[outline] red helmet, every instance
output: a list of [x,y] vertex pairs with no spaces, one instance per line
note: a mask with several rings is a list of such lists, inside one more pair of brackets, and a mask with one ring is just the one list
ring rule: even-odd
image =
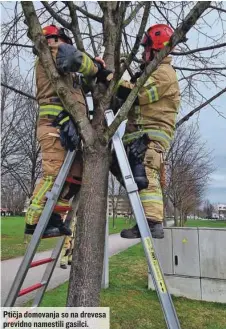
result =
[[146,55],[146,61],[150,58],[147,58],[148,54],[150,54],[151,50],[160,50],[169,42],[171,35],[172,37],[173,32],[172,28],[167,25],[163,24],[158,24],[151,26],[145,33],[145,35],[142,41],[141,40],[141,45],[144,46]]
[[52,38],[54,37],[63,39],[66,43],[72,44],[72,39],[70,38],[68,30],[64,28],[58,27],[57,27],[54,25],[50,25],[43,28],[42,31],[44,35],[48,40],[48,38]]

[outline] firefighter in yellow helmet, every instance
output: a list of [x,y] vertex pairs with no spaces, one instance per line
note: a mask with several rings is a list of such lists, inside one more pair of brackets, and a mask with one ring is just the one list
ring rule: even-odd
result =
[[[56,236],[62,234],[70,236],[72,232],[62,221],[61,214],[70,210],[69,201],[80,189],[82,173],[82,160],[80,144],[80,140],[77,127],[63,106],[46,73],[38,57],[36,63],[36,82],[37,92],[36,96],[39,107],[39,117],[37,131],[37,137],[41,147],[43,177],[37,185],[34,191],[25,219],[26,223],[25,234],[33,234],[40,216],[44,208],[46,201],[46,193],[50,191],[64,161],[67,150],[71,150],[77,149],[76,157],[64,187],[44,234],[45,237],[52,236]],[[51,25],[43,28],[43,33],[46,38],[57,68],[62,73],[69,74],[74,90],[73,97],[78,106],[86,113],[86,107],[85,98],[82,92],[80,84],[75,81],[75,72],[81,73],[86,78],[96,78],[100,81],[105,80],[104,71],[105,64],[102,59],[98,58],[93,60],[84,53],[75,48],[72,44],[72,41],[66,29]]]
[[[160,174],[163,164],[163,155],[169,147],[174,135],[175,124],[180,102],[180,92],[176,73],[171,64],[172,58],[169,56],[164,58],[156,70],[150,76],[144,85],[139,91],[137,99],[129,112],[126,130],[123,140],[126,147],[129,160],[134,177],[139,189],[139,193],[148,223],[153,237],[160,239],[164,237],[163,227],[162,223],[163,219],[163,199],[160,181]],[[142,57],[141,71],[136,76],[137,79],[143,72],[145,68],[154,58],[157,52],[161,50],[167,43],[173,33],[172,29],[168,26],[163,24],[157,24],[148,29],[142,42],[144,49]],[[136,79],[131,82],[121,81],[118,90],[117,97],[124,101],[134,86]],[[126,238],[140,238],[139,226],[135,225],[132,229],[126,229],[121,232],[121,237]],[[113,174],[115,170],[113,165]]]

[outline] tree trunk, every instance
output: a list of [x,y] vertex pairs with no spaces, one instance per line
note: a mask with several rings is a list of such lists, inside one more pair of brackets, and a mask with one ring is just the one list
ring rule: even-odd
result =
[[178,227],[178,222],[177,209],[175,205],[174,206],[174,226],[177,227]]
[[77,307],[81,306],[88,307],[95,307],[99,306],[99,296],[101,284],[103,265],[106,219],[107,195],[109,164],[108,149],[100,144],[95,146],[95,150],[85,148],[84,154],[83,180],[81,190],[78,214],[78,219],[76,233],[76,239],[70,276],[69,293],[68,295],[67,306],[72,307]]
[[115,215],[116,217],[115,213],[115,209],[113,209],[113,213],[112,224],[113,228],[115,228]]

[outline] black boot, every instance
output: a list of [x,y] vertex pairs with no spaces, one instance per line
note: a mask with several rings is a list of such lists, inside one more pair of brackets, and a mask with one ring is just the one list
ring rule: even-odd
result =
[[[53,213],[52,213],[48,224],[42,237],[44,238],[51,237],[55,237],[63,235],[69,235],[69,237],[72,233],[72,232],[64,223],[61,219],[61,217],[59,214]],[[25,234],[33,235],[34,232],[36,228],[37,224],[31,225],[30,225],[26,223],[25,230]]]
[[[148,220],[148,224],[153,238],[160,239],[164,238],[164,235],[163,226],[161,222],[152,221]],[[123,238],[132,239],[139,238],[141,237],[139,229],[137,223],[135,226],[130,229],[123,229],[125,230],[121,231],[120,236]]]
[[65,264],[60,264],[60,268],[65,269],[67,269],[67,265]]
[[125,229],[121,231],[120,235],[122,238],[133,239],[139,238],[141,237],[139,229],[137,223],[135,226],[129,229]]
[[[48,224],[42,237],[44,238],[51,237],[56,237],[62,235],[57,227],[50,226],[49,224]],[[26,223],[25,230],[24,234],[33,235],[34,232],[36,228],[37,224],[31,225],[30,225]]]
[[160,239],[164,238],[164,233],[163,226],[162,222],[160,222],[152,221],[148,220],[148,224],[153,238]]
[[56,213],[52,213],[52,214],[49,221],[49,225],[53,226],[54,228],[58,228],[58,229],[62,235],[66,235],[68,236],[72,235],[72,232],[70,228],[68,228],[62,220],[60,215]]

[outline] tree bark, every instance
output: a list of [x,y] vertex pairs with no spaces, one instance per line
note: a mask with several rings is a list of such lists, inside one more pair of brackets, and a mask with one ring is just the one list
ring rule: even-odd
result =
[[95,146],[95,150],[87,148],[84,151],[84,167],[83,180],[81,190],[76,233],[76,242],[74,250],[72,267],[71,269],[68,299],[67,306],[76,306],[97,307],[99,304],[99,295],[101,287],[101,281],[103,265],[106,220],[107,194],[109,163],[108,149],[100,144]]

